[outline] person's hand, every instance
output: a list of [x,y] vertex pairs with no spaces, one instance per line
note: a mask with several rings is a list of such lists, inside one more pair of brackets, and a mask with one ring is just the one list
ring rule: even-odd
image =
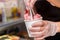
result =
[[41,21],[43,22],[37,22],[32,25],[32,29],[31,27],[30,30],[31,34],[36,40],[43,39],[46,37],[50,36],[54,36],[56,33],[56,28],[57,30],[56,25],[54,22],[45,21]]
[[42,39],[44,39],[45,38],[47,33],[48,33],[48,31],[49,27],[48,29],[49,25],[47,21],[40,21],[42,22],[37,22],[32,25],[32,28],[30,28],[31,34],[33,37],[37,39],[37,38]]
[[34,3],[38,0],[24,0],[26,6],[33,8]]

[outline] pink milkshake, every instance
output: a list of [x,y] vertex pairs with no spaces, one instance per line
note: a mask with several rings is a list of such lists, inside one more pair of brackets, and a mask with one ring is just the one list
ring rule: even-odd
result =
[[[24,16],[24,19],[27,30],[29,37],[34,37],[31,35],[31,31],[30,33],[29,28],[31,28],[33,23],[38,22],[42,22],[42,18],[41,15],[38,14],[34,12],[33,7],[32,9],[30,5],[32,4],[27,3],[31,1],[27,0],[24,0],[26,8]],[[38,27],[37,29],[39,29]]]

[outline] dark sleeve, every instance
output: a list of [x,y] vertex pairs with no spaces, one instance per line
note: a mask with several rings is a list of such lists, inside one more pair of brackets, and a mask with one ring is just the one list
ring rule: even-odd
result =
[[48,13],[47,13],[49,9],[49,3],[46,1],[36,1],[36,3],[34,5],[35,8],[37,13],[39,13],[42,17],[46,19],[48,15]]
[[[36,1],[36,3],[34,5],[37,12],[37,13],[41,14],[43,18],[43,19],[50,20],[50,21],[56,21],[56,20],[60,20],[60,19],[58,19],[54,17],[54,18],[52,17],[51,19],[49,16],[52,16],[50,15],[49,10],[51,9],[49,7],[51,6],[50,5],[47,1]],[[55,36],[50,37],[46,38],[46,40],[60,40],[60,33],[57,33]],[[49,14],[48,14],[49,13]],[[50,18],[50,19],[49,18]]]

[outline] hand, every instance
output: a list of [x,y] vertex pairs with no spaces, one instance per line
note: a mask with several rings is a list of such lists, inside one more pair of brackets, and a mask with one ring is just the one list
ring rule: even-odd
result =
[[56,23],[47,21],[43,21],[41,22],[37,22],[32,25],[32,28],[30,28],[31,35],[36,39],[39,40],[40,39],[44,39],[46,37],[50,36],[54,36],[56,33],[56,29],[57,29],[55,24]]
[[47,33],[48,33],[49,26],[47,25],[49,25],[47,21],[43,21],[41,22],[37,22],[32,25],[32,28],[30,28],[31,34],[34,38],[44,39],[45,38]]

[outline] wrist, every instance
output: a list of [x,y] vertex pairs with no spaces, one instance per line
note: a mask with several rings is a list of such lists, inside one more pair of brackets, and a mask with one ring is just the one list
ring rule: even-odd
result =
[[57,24],[55,22],[51,22],[51,36],[54,36],[57,32]]

